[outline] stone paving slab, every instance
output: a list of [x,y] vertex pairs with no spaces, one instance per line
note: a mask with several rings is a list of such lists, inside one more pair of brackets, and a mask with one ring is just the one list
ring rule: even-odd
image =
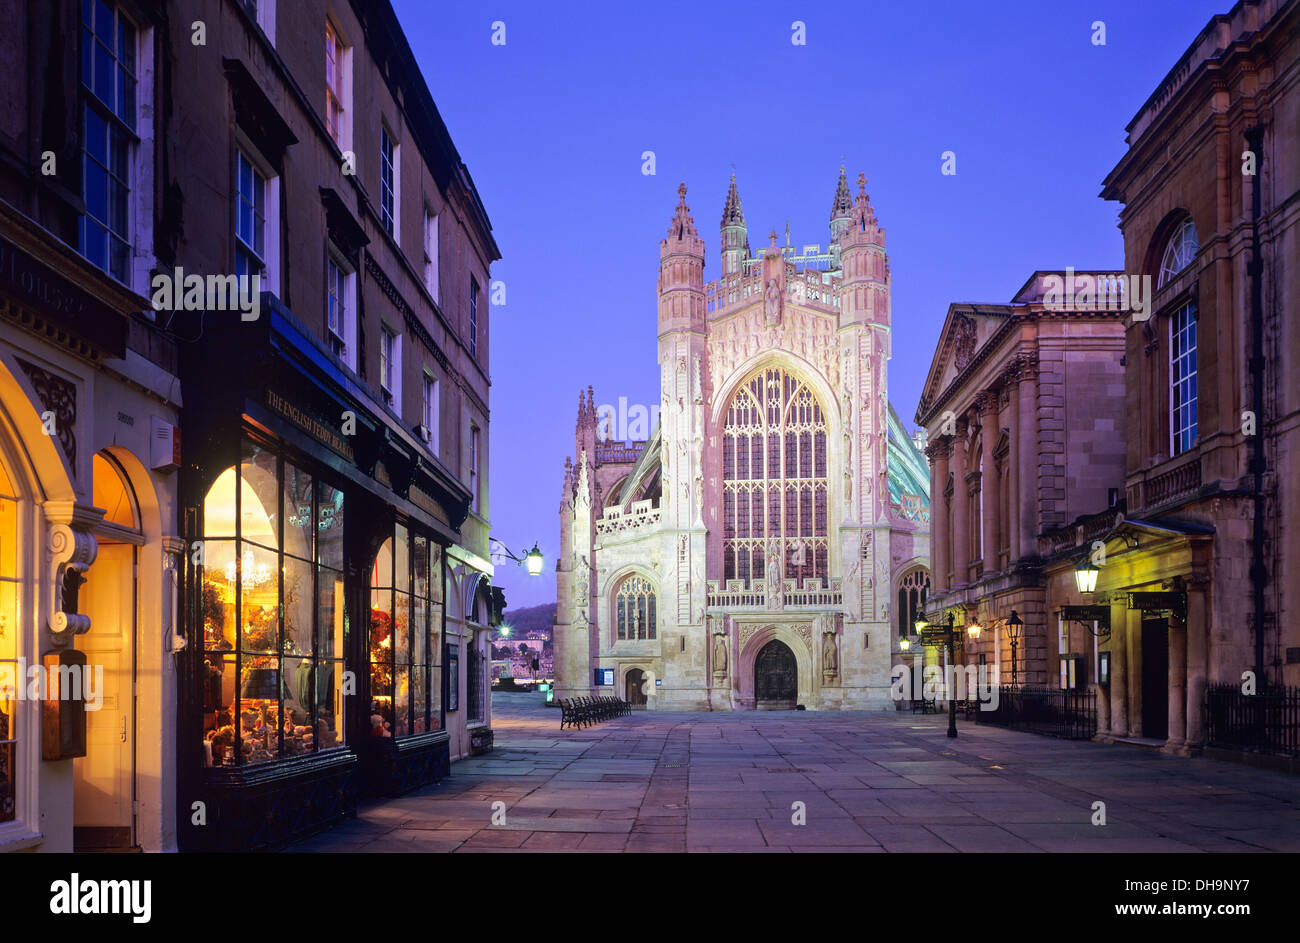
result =
[[[485,853],[647,853],[1234,852],[1300,852],[1300,781],[1293,776],[1204,758],[1187,759],[1125,746],[1069,742],[959,721],[959,738],[946,738],[946,725],[895,712],[638,713],[576,732],[558,732],[559,712],[543,707],[537,695],[495,695],[493,705],[494,753],[457,762],[445,782],[399,798],[364,803],[355,818],[290,850],[302,852]],[[1092,825],[1094,801],[1106,803],[1106,826]],[[497,802],[505,805],[505,823],[492,822]]]

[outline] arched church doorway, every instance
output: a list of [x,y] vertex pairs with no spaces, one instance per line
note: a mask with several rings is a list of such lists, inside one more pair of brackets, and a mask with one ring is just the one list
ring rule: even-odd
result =
[[635,708],[644,708],[647,703],[647,696],[645,692],[645,675],[643,669],[635,668],[628,671],[625,680],[625,700]]
[[795,708],[797,697],[797,663],[794,653],[783,642],[774,639],[763,646],[755,658],[755,686],[756,710],[790,710]]

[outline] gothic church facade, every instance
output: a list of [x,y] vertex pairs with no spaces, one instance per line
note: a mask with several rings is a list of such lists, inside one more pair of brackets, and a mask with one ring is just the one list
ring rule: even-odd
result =
[[593,390],[580,394],[574,457],[565,460],[555,633],[557,698],[616,694],[651,709],[891,709],[890,669],[929,584],[929,474],[925,459],[887,401],[887,368],[891,353],[890,274],[884,239],[860,176],[854,200],[842,168],[833,202],[828,249],[778,247],[774,231],[762,253],[752,254],[734,175],[721,220],[721,271],[717,281],[704,282],[705,248],[686,203],[684,183],[661,253],[657,293],[661,407],[658,422],[645,442],[617,442],[596,412]]

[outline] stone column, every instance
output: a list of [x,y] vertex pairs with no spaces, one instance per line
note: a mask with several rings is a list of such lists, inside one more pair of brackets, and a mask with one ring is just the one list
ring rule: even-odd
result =
[[1127,675],[1127,693],[1130,736],[1143,737],[1142,716],[1142,695],[1141,630],[1142,610],[1126,610],[1127,620],[1126,643]]
[[1110,701],[1110,732],[1112,737],[1125,737],[1129,735],[1127,642],[1127,619],[1122,609],[1118,614],[1112,606],[1112,634],[1110,642],[1111,662]]
[[943,494],[949,474],[949,456],[951,452],[951,441],[945,437],[931,446],[932,469],[930,502],[931,510],[931,561],[932,565],[931,580],[931,594],[948,589],[947,575],[949,566],[951,523]]
[[998,438],[997,394],[987,390],[978,401],[980,416],[982,449],[981,472],[981,490],[982,510],[981,517],[983,550],[981,555],[983,572],[990,573],[999,569],[999,524],[1001,513],[999,483],[993,454]]
[[969,583],[969,520],[967,487],[965,479],[968,471],[968,460],[967,443],[968,423],[963,419],[957,422],[957,435],[954,440],[953,471],[954,483],[951,558],[950,562],[953,573],[951,588]]
[[1019,398],[1018,414],[1019,428],[1016,456],[1020,471],[1019,480],[1019,522],[1021,555],[1037,556],[1037,536],[1036,503],[1038,492],[1038,447],[1036,398],[1037,386],[1036,361],[1026,360],[1020,371],[1017,394]]
[[1024,551],[1021,544],[1020,521],[1020,464],[1018,457],[1020,431],[1019,424],[1019,399],[1018,388],[1012,378],[1008,398],[1008,423],[1011,439],[1007,457],[1008,483],[1008,507],[1004,509],[1005,514],[1004,521],[1008,530],[1009,562],[1013,566]]
[[1165,749],[1170,752],[1185,753],[1186,729],[1187,647],[1187,624],[1175,624],[1171,618],[1168,630],[1168,735]]
[[1199,752],[1204,743],[1206,721],[1204,704],[1208,679],[1207,650],[1208,627],[1205,594],[1206,582],[1191,582],[1187,587],[1186,658],[1186,746],[1189,752]]

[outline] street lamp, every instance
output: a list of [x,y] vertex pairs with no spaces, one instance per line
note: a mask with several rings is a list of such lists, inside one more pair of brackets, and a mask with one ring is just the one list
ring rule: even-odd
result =
[[1093,566],[1088,558],[1084,557],[1075,570],[1076,587],[1081,594],[1090,595],[1094,593],[1098,579],[1099,571],[1097,567]]
[[949,721],[947,734],[948,738],[956,738],[958,734],[956,723],[956,707],[951,686],[956,668],[955,663],[955,646],[956,632],[954,615],[951,611],[948,616],[948,625],[946,638],[948,653],[948,665],[949,673],[944,684],[947,689]]
[[968,635],[974,640],[979,640],[982,631],[982,627],[977,620],[974,621],[968,626],[967,631]]
[[911,644],[910,639],[905,636],[899,638],[899,646],[900,650],[905,652],[910,650]]
[[1018,686],[1017,661],[1017,651],[1018,643],[1024,623],[1013,608],[1006,624],[1012,652],[1012,678],[1013,686]]
[[509,559],[525,567],[530,576],[540,576],[544,563],[544,557],[537,544],[521,558],[510,551],[503,542],[496,538],[492,538],[492,542],[496,545],[498,555]]

